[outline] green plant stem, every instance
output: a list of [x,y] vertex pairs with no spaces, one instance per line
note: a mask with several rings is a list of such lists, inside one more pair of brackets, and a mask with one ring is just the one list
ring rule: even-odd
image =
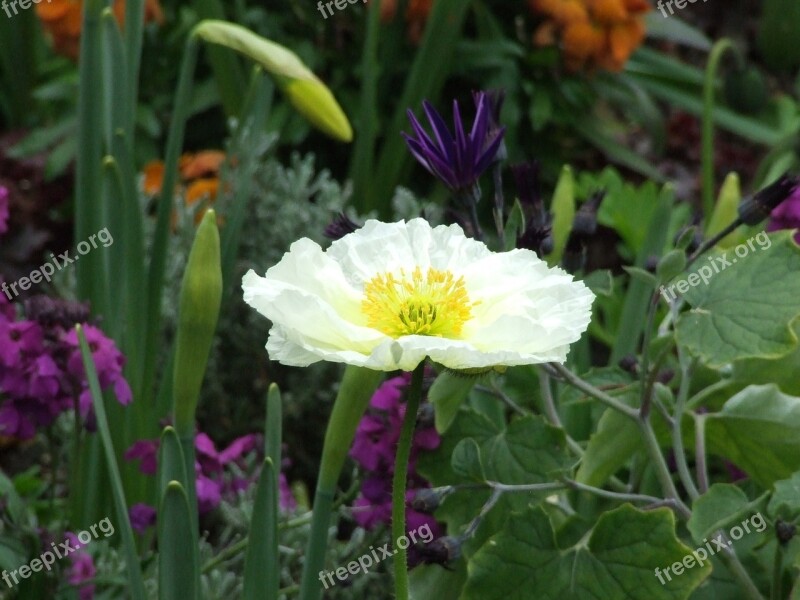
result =
[[665,495],[668,500],[674,501],[676,508],[680,514],[687,518],[691,515],[691,511],[683,502],[678,495],[651,424],[649,418],[642,418],[639,411],[634,410],[601,391],[579,377],[558,363],[549,363],[570,385],[597,399],[632,419],[640,429],[648,452]]
[[177,87],[164,164],[164,176],[161,193],[158,205],[156,226],[153,238],[153,248],[149,266],[146,304],[147,316],[143,357],[136,357],[144,362],[143,376],[135,397],[149,398],[155,375],[158,343],[158,338],[161,332],[161,314],[162,296],[168,246],[169,225],[178,173],[178,163],[183,143],[186,124],[191,103],[192,87],[192,78],[196,66],[199,49],[199,38],[193,30],[187,40]]
[[678,350],[681,374],[681,380],[674,410],[672,432],[673,448],[677,467],[680,478],[689,496],[693,500],[699,497],[700,493],[695,485],[694,480],[689,470],[682,435],[682,422],[689,389],[691,374],[691,368],[690,361],[679,348]]
[[598,400],[607,406],[617,411],[635,421],[638,421],[638,412],[593,386],[576,375],[559,363],[548,363],[552,368],[569,384],[588,395]]
[[408,600],[408,593],[407,553],[405,548],[401,548],[396,542],[405,536],[406,522],[405,516],[406,506],[405,500],[408,466],[416,421],[422,394],[422,386],[426,361],[422,361],[414,371],[412,375],[412,380],[406,398],[406,411],[398,443],[394,469],[392,499],[392,523],[393,543],[396,547],[394,554],[395,596],[396,600]]
[[561,420],[557,410],[555,404],[550,383],[550,377],[544,369],[539,369],[538,374],[543,407],[545,415],[552,425],[564,431],[567,444],[576,456],[583,457],[584,453],[584,449],[565,431]]
[[303,569],[300,596],[302,600],[317,600],[321,595],[321,583],[318,577],[324,565],[324,559],[328,541],[328,532],[334,497],[338,480],[356,431],[357,426],[365,411],[371,397],[383,377],[383,373],[364,368],[349,366],[345,371],[329,421],[325,436],[313,508],[311,527]]
[[714,202],[714,104],[715,88],[718,69],[722,58],[726,51],[735,49],[732,41],[727,38],[722,38],[715,43],[711,50],[705,73],[703,89],[702,142],[701,158],[702,164],[702,195],[704,215],[707,220],[713,212]]
[[[649,349],[659,298],[658,290],[652,293],[645,323],[642,345],[641,380],[640,418],[648,418],[653,398],[653,389],[649,382],[655,380],[655,376],[651,378],[650,367],[650,354]],[[653,371],[657,372],[658,365],[654,365]]]
[[706,453],[705,430],[706,416],[704,415],[693,413],[695,421],[695,451],[698,486],[700,494],[704,494],[708,491],[709,485],[709,479]]
[[764,600],[763,596],[753,582],[736,555],[734,551],[730,548],[726,548],[725,551],[719,553],[718,555],[734,577],[741,585],[747,597],[751,600]]
[[782,587],[783,559],[783,547],[779,540],[776,544],[773,566],[771,596],[771,600],[783,600]]

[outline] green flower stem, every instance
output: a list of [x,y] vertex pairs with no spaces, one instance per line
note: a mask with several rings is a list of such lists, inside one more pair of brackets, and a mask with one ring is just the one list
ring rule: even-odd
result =
[[193,75],[197,62],[199,47],[199,39],[194,30],[187,39],[176,92],[164,163],[164,178],[157,210],[156,224],[153,241],[146,294],[146,326],[144,346],[144,354],[136,359],[144,361],[142,378],[133,396],[150,398],[155,377],[158,341],[161,331],[161,313],[164,281],[169,239],[169,224],[174,198],[174,192],[178,177],[178,163],[183,144],[185,129],[192,101]]
[[714,123],[713,116],[716,79],[718,68],[722,58],[727,50],[736,50],[731,40],[724,37],[715,43],[710,53],[705,75],[703,91],[702,140],[702,149],[701,153],[702,165],[702,194],[704,215],[706,219],[710,219],[714,206],[714,165],[713,161],[714,155]]
[[394,469],[392,499],[392,523],[393,545],[397,545],[394,552],[395,596],[396,600],[408,600],[407,550],[398,546],[396,541],[405,536],[406,522],[405,515],[406,503],[405,499],[408,467],[413,436],[422,394],[422,387],[425,365],[425,360],[413,371],[411,384],[407,394],[406,410],[398,444]]
[[776,545],[773,564],[772,585],[770,600],[782,600],[783,596],[782,591],[783,563],[783,546],[779,541]]
[[648,452],[652,461],[663,490],[668,500],[674,501],[677,510],[687,519],[691,514],[690,509],[683,503],[678,494],[661,451],[649,418],[642,418],[639,411],[634,410],[596,388],[573,373],[561,364],[555,363],[549,363],[551,367],[571,385],[579,390],[611,407],[632,419],[640,429]]
[[569,384],[588,395],[593,397],[609,407],[619,412],[633,420],[638,422],[638,412],[588,383],[573,373],[561,364],[557,363],[549,363],[550,366]]
[[302,576],[300,600],[316,600],[321,597],[321,584],[318,574],[322,571],[328,539],[328,532],[334,497],[338,480],[356,431],[357,426],[366,409],[370,399],[384,376],[382,372],[359,367],[349,366],[346,370],[330,417],[324,440],[322,456],[314,501],[311,528]]
[[721,559],[733,576],[741,585],[747,598],[751,600],[764,600],[763,596],[753,582],[736,555],[734,551],[730,548],[725,548],[725,550],[717,555]]
[[543,369],[539,369],[538,374],[543,407],[545,415],[552,425],[564,431],[567,444],[576,456],[582,458],[584,454],[584,450],[565,430],[557,410],[555,404],[550,383],[550,378],[547,372]]
[[672,430],[673,447],[679,476],[689,496],[693,500],[701,496],[689,470],[682,435],[682,421],[685,409],[686,400],[688,395],[691,375],[691,368],[690,361],[679,348],[678,352],[681,372],[681,380],[675,406]]
[[709,478],[707,464],[705,434],[706,415],[693,413],[695,421],[695,457],[699,492],[703,494],[707,492],[709,487]]

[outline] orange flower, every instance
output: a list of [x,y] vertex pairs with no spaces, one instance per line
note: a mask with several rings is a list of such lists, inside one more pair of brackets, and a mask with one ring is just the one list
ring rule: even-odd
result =
[[223,152],[214,150],[206,150],[193,155],[184,155],[181,160],[180,169],[181,175],[185,180],[189,180],[198,178],[213,174],[218,174],[221,166],[225,159],[225,155]]
[[163,162],[159,160],[155,160],[146,164],[143,170],[144,178],[143,189],[146,195],[154,195],[160,192],[162,188],[165,168]]
[[[187,153],[181,156],[179,162],[179,170],[182,184],[176,189],[176,194],[183,192],[185,205],[189,207],[201,202],[205,203],[195,214],[195,224],[200,222],[209,205],[214,203],[218,195],[220,182],[218,177],[221,166],[226,159],[225,153],[217,150],[205,150],[195,154]],[[146,164],[143,170],[143,192],[148,195],[155,195],[162,190],[165,167],[162,161],[155,160]],[[173,232],[177,226],[177,214],[173,212],[171,220]]]
[[[35,9],[43,26],[52,38],[55,52],[76,60],[79,50],[83,8],[83,0],[47,0],[49,1],[37,3]],[[145,22],[155,21],[159,24],[163,23],[164,16],[158,0],[146,0],[145,9]],[[114,13],[122,27],[124,23],[125,0],[116,0],[114,6]]]
[[207,199],[209,203],[213,203],[216,199],[220,181],[216,178],[202,178],[191,183],[186,190],[185,199],[186,206],[190,206],[202,200]]
[[535,32],[533,38],[535,44],[540,46],[551,45],[560,40],[565,64],[569,70],[592,69],[598,68],[612,71],[620,71],[630,56],[644,39],[645,29],[642,16],[651,9],[649,0],[528,0],[530,9],[546,18]]

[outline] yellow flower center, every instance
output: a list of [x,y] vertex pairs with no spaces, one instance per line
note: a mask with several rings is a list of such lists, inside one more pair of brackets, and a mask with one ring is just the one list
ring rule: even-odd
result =
[[455,338],[459,338],[464,323],[471,318],[471,309],[479,302],[471,303],[465,287],[463,276],[457,278],[449,271],[442,271],[430,267],[424,276],[420,266],[409,276],[401,269],[399,278],[390,273],[380,273],[365,284],[362,309],[367,318],[369,326],[395,338],[407,335],[422,335]]

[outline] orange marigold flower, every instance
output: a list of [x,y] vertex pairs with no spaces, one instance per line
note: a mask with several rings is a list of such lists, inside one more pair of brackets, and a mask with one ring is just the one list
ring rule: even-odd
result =
[[189,180],[218,174],[221,166],[225,159],[225,153],[215,150],[206,150],[193,155],[184,155],[181,160],[180,171],[182,176],[185,180]]
[[158,194],[162,188],[165,168],[163,162],[159,160],[155,160],[146,164],[143,170],[144,178],[143,189],[145,194],[150,195]]
[[201,200],[206,199],[211,203],[215,202],[219,187],[219,180],[216,178],[202,178],[191,183],[186,190],[185,201],[188,206],[195,204]]
[[648,0],[527,0],[531,10],[546,18],[534,33],[533,42],[539,46],[551,45],[560,41],[566,66],[571,70],[599,68],[614,71],[620,71],[630,56],[644,39],[645,27],[641,17],[652,8]]
[[[80,43],[80,35],[82,23],[83,0],[49,0],[36,4],[35,9],[42,24],[52,39],[54,48],[56,52],[73,59],[77,59]],[[146,0],[145,9],[145,20],[162,23],[164,19],[163,13],[158,0]],[[116,0],[114,7],[114,12],[121,26],[124,22],[125,0]]]

